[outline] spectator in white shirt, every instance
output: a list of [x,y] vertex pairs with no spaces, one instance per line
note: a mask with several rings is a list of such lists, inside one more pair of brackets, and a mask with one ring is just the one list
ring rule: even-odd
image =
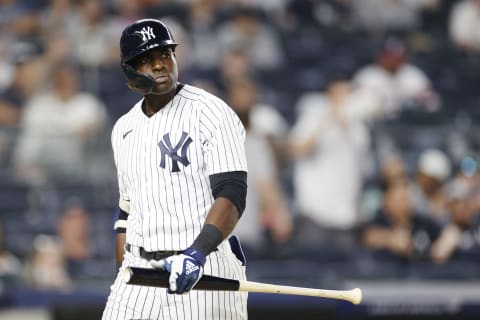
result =
[[452,9],[449,22],[450,36],[454,44],[458,47],[468,52],[478,52],[480,49],[480,0],[464,0],[456,3]]
[[86,146],[102,129],[107,119],[104,106],[96,97],[88,93],[79,91],[79,79],[75,67],[68,63],[61,63],[54,68],[52,75],[52,88],[33,97],[26,105],[21,121],[21,131],[14,158],[17,172],[20,177],[31,183],[43,183],[45,179],[66,178],[76,180],[86,178],[86,173],[88,168]]
[[352,87],[349,81],[343,80],[334,80],[328,87],[323,99],[318,100],[318,104],[303,109],[292,129],[289,139],[290,147],[290,153],[294,160],[294,169],[293,180],[295,195],[295,203],[301,216],[298,223],[298,231],[295,237],[300,241],[300,245],[319,245],[323,243],[344,243],[347,247],[353,243],[351,231],[359,221],[359,199],[367,169],[366,165],[370,164],[370,140],[366,125],[350,113],[356,102],[352,94]]

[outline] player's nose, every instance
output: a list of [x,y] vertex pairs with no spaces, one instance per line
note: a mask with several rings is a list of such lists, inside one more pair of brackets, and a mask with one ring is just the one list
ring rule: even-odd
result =
[[159,57],[155,57],[152,61],[152,69],[155,70],[160,70],[164,68],[164,64],[161,58]]

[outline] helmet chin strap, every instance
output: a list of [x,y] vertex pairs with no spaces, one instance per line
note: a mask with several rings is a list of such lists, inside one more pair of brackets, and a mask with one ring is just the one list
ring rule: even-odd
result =
[[137,71],[132,67],[126,63],[122,63],[121,66],[122,70],[126,76],[128,80],[127,84],[129,88],[133,91],[137,93],[143,94],[147,94],[151,93],[155,84],[155,81],[153,77],[149,75],[141,73]]

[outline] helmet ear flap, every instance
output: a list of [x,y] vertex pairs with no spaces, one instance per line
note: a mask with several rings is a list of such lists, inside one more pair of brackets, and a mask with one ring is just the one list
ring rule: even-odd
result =
[[130,89],[135,92],[142,94],[147,94],[151,93],[154,86],[155,82],[154,78],[149,75],[140,73],[132,67],[125,63],[121,63],[121,67],[128,81],[127,84]]

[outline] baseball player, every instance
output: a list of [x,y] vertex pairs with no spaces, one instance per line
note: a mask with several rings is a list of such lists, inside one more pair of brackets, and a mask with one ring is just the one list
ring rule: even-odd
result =
[[118,120],[112,131],[112,143],[120,191],[119,217],[114,226],[117,233],[117,258],[121,264],[120,270],[128,266],[165,269],[170,272],[168,289],[124,284],[119,272],[112,287],[103,315],[103,319],[247,319],[246,293],[215,291],[190,291],[204,273],[227,278],[245,280],[245,261],[237,239],[230,235],[245,207],[247,170],[244,148],[245,130],[236,114],[220,99],[198,88],[179,82],[175,51],[177,44],[167,26],[155,19],[143,19],[135,22],[124,29],[121,38],[121,67],[128,80],[130,90],[143,94],[143,98]]

